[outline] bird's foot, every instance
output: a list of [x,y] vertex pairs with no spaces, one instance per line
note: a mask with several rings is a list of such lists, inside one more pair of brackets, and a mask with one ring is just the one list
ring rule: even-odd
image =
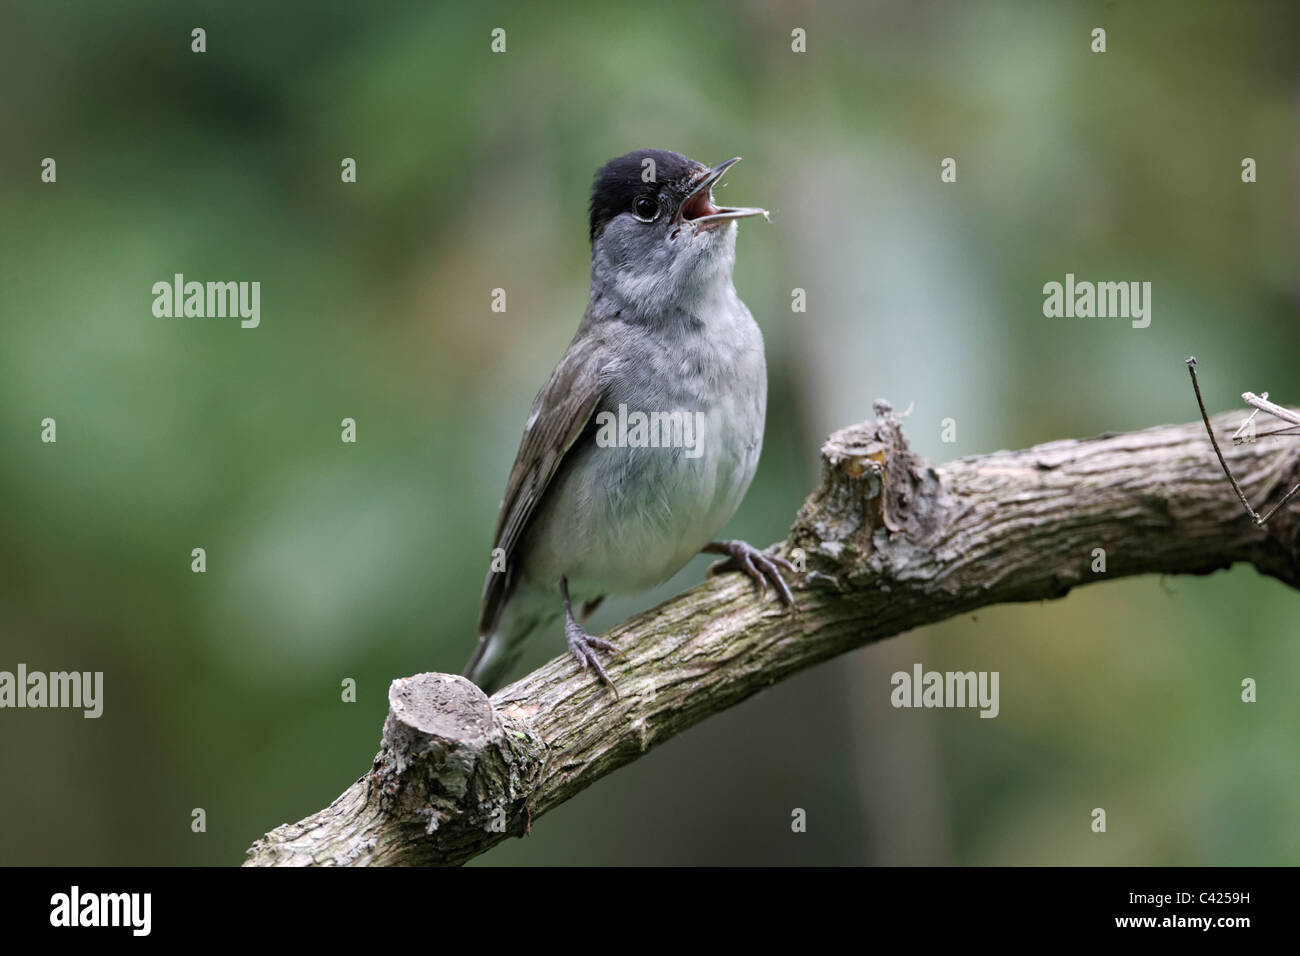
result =
[[769,581],[774,586],[782,603],[797,610],[797,605],[780,569],[795,571],[795,567],[785,558],[768,553],[740,540],[711,542],[702,550],[706,553],[723,554],[728,556],[726,560],[714,564],[707,571],[708,576],[734,570],[742,570],[757,582],[765,598]]
[[596,653],[597,649],[622,655],[618,648],[610,642],[586,633],[571,615],[566,615],[565,634],[570,652],[576,657],[585,672],[589,664],[593,666],[600,679],[612,689],[617,698],[618,692],[612,680],[607,673]]

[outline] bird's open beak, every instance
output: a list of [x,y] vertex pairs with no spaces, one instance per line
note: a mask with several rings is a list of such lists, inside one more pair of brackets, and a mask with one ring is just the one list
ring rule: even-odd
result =
[[739,156],[724,162],[707,171],[693,187],[691,193],[679,205],[678,218],[682,221],[695,223],[699,229],[709,229],[728,221],[756,216],[770,217],[768,211],[760,208],[744,207],[720,207],[713,203],[712,188],[729,168],[741,160]]

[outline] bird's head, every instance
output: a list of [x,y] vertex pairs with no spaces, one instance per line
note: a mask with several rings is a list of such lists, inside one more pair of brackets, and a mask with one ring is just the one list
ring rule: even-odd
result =
[[710,168],[673,151],[642,148],[607,162],[596,174],[590,205],[590,230],[594,284],[611,288],[647,306],[700,296],[717,280],[730,281],[738,219],[768,214],[761,208],[720,206],[714,203],[713,188],[738,157]]

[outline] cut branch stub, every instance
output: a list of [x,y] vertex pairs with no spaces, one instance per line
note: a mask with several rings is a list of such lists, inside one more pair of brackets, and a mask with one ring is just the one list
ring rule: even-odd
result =
[[527,826],[526,802],[536,785],[545,747],[528,723],[505,708],[496,708],[480,688],[464,677],[433,673],[425,673],[393,681],[389,693],[390,712],[385,722],[381,750],[374,763],[372,785],[378,789],[384,811],[413,825],[420,825],[424,832],[466,830],[463,841],[453,832],[442,833],[444,848],[462,842],[477,843],[484,832],[521,834]]
[[809,586],[831,578],[860,586],[871,583],[881,566],[867,560],[887,550],[887,546],[902,536],[915,545],[924,545],[940,537],[950,514],[950,500],[935,469],[912,451],[899,423],[886,401],[876,402],[877,421],[849,426],[832,434],[822,448],[822,482],[801,508],[790,531],[789,546],[802,548],[810,557]]

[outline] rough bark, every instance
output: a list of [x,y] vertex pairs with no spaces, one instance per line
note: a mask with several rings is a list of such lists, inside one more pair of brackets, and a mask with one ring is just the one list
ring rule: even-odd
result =
[[[255,842],[244,865],[462,864],[508,837],[522,835],[538,817],[662,741],[805,667],[872,642],[987,605],[1061,597],[1076,585],[1136,574],[1204,574],[1243,561],[1292,586],[1300,580],[1300,499],[1291,503],[1262,529],[1253,525],[1222,474],[1200,421],[957,460],[936,469],[911,454],[898,422],[883,407],[878,422],[855,425],[834,434],[823,447],[823,481],[804,504],[779,552],[807,568],[797,579],[798,613],[790,613],[739,573],[720,575],[608,632],[625,655],[610,662],[618,698],[568,657],[560,657],[489,698],[462,677],[428,673],[393,681],[381,748],[370,770],[327,808],[295,824],[282,825]],[[1225,456],[1257,509],[1300,480],[1300,442],[1263,438],[1254,444],[1226,445]],[[1244,412],[1216,417],[1216,433],[1231,432]],[[1096,549],[1104,549],[1105,572],[1095,572]]]

